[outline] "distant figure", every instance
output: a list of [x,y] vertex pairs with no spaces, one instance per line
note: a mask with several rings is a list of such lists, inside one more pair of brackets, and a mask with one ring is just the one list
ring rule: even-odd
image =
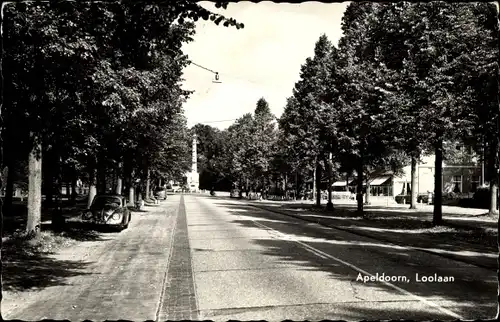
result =
[[428,191],[427,190],[428,196],[427,204],[430,205],[432,202],[432,192]]

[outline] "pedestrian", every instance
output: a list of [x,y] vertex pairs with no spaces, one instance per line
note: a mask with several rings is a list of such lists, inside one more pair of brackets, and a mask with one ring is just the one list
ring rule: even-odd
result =
[[431,205],[432,201],[432,192],[428,191],[427,190],[428,196],[427,204],[430,205]]

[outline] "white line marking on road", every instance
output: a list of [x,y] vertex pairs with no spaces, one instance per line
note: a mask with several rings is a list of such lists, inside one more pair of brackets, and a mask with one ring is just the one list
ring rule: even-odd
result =
[[320,257],[324,259],[326,259],[328,258],[322,255],[323,254],[318,253],[311,249],[308,249],[306,248],[307,251]]
[[[416,295],[389,282],[382,281],[380,282],[384,284],[427,305],[432,307],[438,310],[443,313],[453,317],[462,320],[466,319],[460,315],[455,313],[448,309],[444,308],[437,304],[427,300],[420,296]],[[320,254],[345,265],[363,274],[371,277],[375,277],[375,276],[360,268],[354,265],[340,259],[304,243],[296,239],[289,236],[284,236],[287,239],[295,242],[299,244],[306,248],[304,249],[314,252],[317,256],[323,257],[318,254]],[[256,225],[268,230],[275,232],[278,235],[282,236],[284,235],[280,232],[272,228],[257,222],[253,221]]]

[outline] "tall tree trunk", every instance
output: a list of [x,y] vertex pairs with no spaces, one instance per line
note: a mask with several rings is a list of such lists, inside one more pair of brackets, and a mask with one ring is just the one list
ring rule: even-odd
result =
[[418,191],[417,190],[417,157],[412,155],[411,160],[411,192],[410,209],[416,209]]
[[494,181],[490,182],[490,201],[489,214],[494,215],[499,215],[499,211],[497,207],[498,203],[498,178]]
[[15,169],[14,163],[16,163],[9,160],[8,159],[7,170],[8,168],[6,187],[6,192],[3,205],[3,210],[7,215],[7,216],[11,215],[11,211],[13,198],[14,189]]
[[366,205],[370,205],[370,181],[368,180],[366,180],[366,194],[365,203]]
[[29,177],[28,192],[28,199],[27,208],[28,208],[26,232],[34,238],[38,238],[40,236],[41,226],[41,196],[42,173],[41,174],[42,166],[42,148],[41,143],[37,143],[36,140],[29,154],[29,162],[28,173]]
[[321,206],[321,179],[322,173],[320,164],[317,161],[316,168],[316,206],[319,207]]
[[149,181],[151,180],[150,175],[150,169],[148,168],[146,172],[147,173],[146,176],[147,176],[146,179],[145,196],[145,200],[149,200],[151,198],[150,193],[151,192],[150,189],[151,182]]
[[106,172],[105,159],[103,155],[99,153],[98,157],[97,168],[96,188],[98,194],[105,194],[106,192],[107,185],[106,184]]
[[335,208],[333,207],[332,198],[332,183],[333,185],[332,178],[332,166],[332,153],[329,153],[328,164],[328,196],[327,209],[333,210],[331,209]]
[[89,173],[89,188],[88,199],[87,208],[91,208],[90,207],[97,193],[96,182],[96,170],[93,168],[92,167]]
[[65,185],[66,189],[65,194],[68,201],[71,199],[71,182],[66,182]]
[[72,169],[71,184],[71,203],[73,203],[74,204],[76,200],[77,190],[77,182],[78,178],[77,177],[77,172],[75,167],[74,165]]
[[285,173],[285,188],[283,192],[285,194],[285,198],[288,199],[288,173]]
[[498,151],[498,148],[496,140],[492,140],[490,147],[488,162],[490,195],[489,212],[490,215],[499,215],[499,211],[497,210],[498,196],[498,186],[499,182],[498,173],[498,169],[496,164],[496,160]]
[[298,172],[296,169],[295,174],[295,193],[294,200],[298,200],[297,199],[299,192],[299,187],[298,176]]
[[441,139],[435,146],[435,175],[434,198],[433,224],[438,225],[442,223],[442,173],[443,151],[443,144]]
[[117,195],[121,195],[122,194],[123,184],[123,178],[122,180],[123,172],[123,162],[120,162],[118,166],[117,175],[116,188],[115,192]]
[[131,174],[130,177],[129,186],[128,190],[129,196],[128,201],[129,199],[129,204],[130,206],[134,206],[135,202],[135,191],[134,187],[133,174]]
[[135,193],[134,188],[131,184],[129,187],[129,203],[132,207],[134,205],[135,201]]
[[[62,214],[62,177],[60,160],[57,158],[58,163],[52,165],[53,169],[56,169],[56,181],[55,186],[57,190],[55,207],[52,211],[51,216],[51,225],[54,232],[59,232],[63,231],[65,222],[64,218]],[[68,193],[68,186],[66,183],[66,196]]]
[[98,167],[98,173],[97,190],[99,194],[105,194],[106,192],[107,187],[106,176],[106,169],[101,160],[101,166]]
[[313,177],[312,194],[312,199],[313,201],[316,195],[317,177],[316,178],[317,173],[316,164],[316,160],[315,162],[315,166],[313,170]]
[[364,158],[360,157],[357,167],[357,188],[356,195],[357,205],[357,209],[360,214],[363,214],[363,163],[363,159]]
[[51,151],[47,151],[46,156],[46,160],[44,169],[43,176],[44,191],[46,196],[45,201],[45,205],[50,207],[53,203],[55,189],[54,184],[54,177],[52,164],[53,164],[55,160],[54,161],[53,152]]

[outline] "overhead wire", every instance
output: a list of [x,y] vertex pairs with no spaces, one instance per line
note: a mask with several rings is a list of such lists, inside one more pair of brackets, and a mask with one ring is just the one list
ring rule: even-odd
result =
[[223,122],[234,121],[238,119],[239,118],[234,118],[236,119],[219,120],[215,121],[201,121],[196,123],[199,123],[204,124],[215,123],[219,123]]
[[211,72],[215,74],[217,74],[217,72],[205,67],[195,63],[191,61],[190,62],[190,63],[198,67],[206,70]]
[[198,67],[213,73],[217,75],[224,76],[230,78],[239,80],[243,81],[257,85],[264,85],[262,84],[248,79],[235,76],[225,73],[220,73],[215,71],[211,69],[198,64],[192,61],[189,63]]
[[[225,74],[220,74],[217,72],[211,69],[190,61],[190,64],[194,65],[198,67],[213,73],[216,74],[222,75],[227,77],[244,81],[255,84],[260,85],[259,83],[246,79],[240,77],[232,76],[228,74],[224,73]],[[206,121],[196,122],[199,124],[203,124],[220,123],[224,122],[235,121],[239,119],[240,118],[236,118],[232,119],[222,120],[210,121]]]

